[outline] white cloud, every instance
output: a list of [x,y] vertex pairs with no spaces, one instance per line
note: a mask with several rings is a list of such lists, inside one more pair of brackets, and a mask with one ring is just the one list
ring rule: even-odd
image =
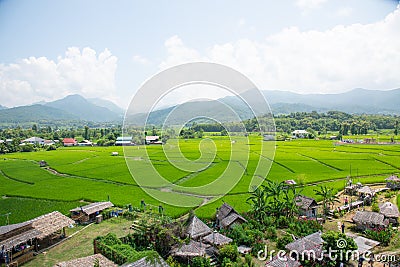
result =
[[75,46],[67,49],[64,56],[59,56],[56,61],[51,60],[44,57],[29,57],[8,65],[0,64],[0,86],[1,104],[9,106],[23,105],[42,100],[49,101],[71,94],[77,93],[87,97],[107,97],[111,98],[115,90],[115,73],[117,65],[117,58],[107,49],[101,52],[97,55],[93,49],[86,47],[81,50]]
[[143,65],[149,65],[151,63],[150,60],[140,55],[134,55],[133,57],[133,61]]
[[245,26],[246,22],[247,21],[243,18],[240,18],[238,22],[238,26],[241,27]]
[[160,67],[164,68],[189,61],[202,61],[206,60],[221,63],[233,67],[247,75],[262,89],[271,89],[286,90],[307,93],[327,93],[348,91],[354,88],[361,87],[368,89],[390,89],[400,87],[400,76],[398,72],[400,64],[400,10],[399,8],[383,20],[372,24],[356,24],[348,26],[338,26],[326,31],[300,31],[297,27],[287,28],[276,34],[268,36],[264,41],[260,42],[244,39],[223,44],[216,44],[202,53],[192,48],[185,46],[180,38],[175,36],[167,40],[165,44],[168,54],[166,60],[161,63]]
[[336,13],[337,16],[342,17],[347,17],[351,16],[351,15],[353,11],[353,9],[349,7],[342,7],[344,8],[340,8]]
[[328,0],[296,0],[295,5],[302,9],[304,11],[306,11],[319,8],[322,4],[326,2]]

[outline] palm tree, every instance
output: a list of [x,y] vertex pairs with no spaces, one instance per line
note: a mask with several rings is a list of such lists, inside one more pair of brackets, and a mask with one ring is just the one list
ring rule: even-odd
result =
[[[267,204],[269,204],[271,213],[274,215],[278,215],[282,213],[282,209],[284,205],[282,200],[282,196],[281,195],[284,187],[284,183],[282,182],[279,183],[274,181],[268,180],[267,179],[267,183],[264,187],[265,195],[267,200]],[[272,198],[272,201],[268,201],[269,198]]]

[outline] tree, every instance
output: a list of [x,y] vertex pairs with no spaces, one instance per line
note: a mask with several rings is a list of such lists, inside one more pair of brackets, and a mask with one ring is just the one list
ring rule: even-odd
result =
[[254,217],[260,221],[262,223],[263,223],[266,216],[267,216],[266,211],[266,202],[265,193],[262,187],[256,187],[251,193],[250,197],[247,198],[246,202],[251,205],[251,210],[254,215]]
[[324,215],[326,215],[328,213],[329,209],[328,205],[330,205],[334,203],[334,202],[338,202],[338,197],[334,194],[333,189],[334,188],[329,188],[326,186],[319,186],[319,188],[315,189],[314,190],[315,194],[322,197],[323,201],[323,207]]
[[358,247],[353,238],[348,237],[344,234],[340,232],[329,231],[321,235],[324,241],[323,246],[323,251],[327,251],[328,255],[325,257],[324,262],[329,266],[336,266],[339,261],[345,263],[352,259],[351,258],[352,252],[356,253]]
[[83,136],[85,140],[89,140],[90,139],[89,128],[90,127],[86,126],[84,128],[84,136]]

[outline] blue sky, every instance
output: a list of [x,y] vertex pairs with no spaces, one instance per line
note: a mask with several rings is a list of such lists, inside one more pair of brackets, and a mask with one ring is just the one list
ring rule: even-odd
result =
[[285,90],[303,93],[327,93],[347,91],[357,87],[386,90],[400,87],[398,71],[400,67],[400,13],[397,1],[381,0],[336,0],[248,1],[44,1],[18,1],[2,0],[0,6],[0,104],[11,107],[43,100],[49,101],[60,98],[72,93],[78,93],[88,97],[100,97],[112,100],[122,106],[126,106],[131,97],[143,81],[164,68],[185,62],[202,60],[222,63],[237,69],[252,78],[261,89],[276,90]]

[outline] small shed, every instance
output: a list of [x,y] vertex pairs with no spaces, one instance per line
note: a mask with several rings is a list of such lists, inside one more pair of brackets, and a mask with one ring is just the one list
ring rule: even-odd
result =
[[392,175],[384,180],[386,180],[386,187],[391,189],[394,190],[400,189],[400,178],[397,177],[399,176],[394,175]]
[[292,133],[292,138],[307,138],[309,133],[305,130],[294,130]]
[[315,199],[301,195],[295,198],[296,204],[297,205],[299,209],[299,213],[301,216],[305,216],[308,218],[317,218],[318,204]]
[[232,207],[226,203],[222,203],[224,204],[218,209],[216,216],[217,224],[219,227],[226,228],[231,228],[235,225],[237,224],[241,224],[248,221],[246,219],[242,217],[239,213],[235,211],[233,207]]
[[389,220],[385,219],[384,215],[382,214],[370,211],[357,211],[353,218],[352,219],[355,224],[356,224],[356,228],[360,230],[371,229],[378,227],[380,228],[384,228],[388,226],[389,222]]
[[95,220],[96,216],[102,211],[106,209],[114,206],[112,202],[106,201],[108,202],[100,202],[92,203],[88,205],[80,207],[70,210],[71,216],[72,219],[80,223],[87,223]]
[[212,233],[211,233],[203,238],[203,242],[213,245],[218,246],[222,246],[231,243],[233,240],[230,238],[215,231]]
[[79,142],[78,145],[79,146],[93,146],[93,143],[91,141],[87,140],[83,140]]
[[96,254],[89,256],[75,259],[68,261],[60,262],[54,265],[53,267],[91,267],[95,266],[95,263],[98,262],[100,267],[117,267],[118,265],[111,261],[101,254]]
[[46,161],[42,160],[39,162],[39,166],[42,167],[46,167],[48,165]]
[[212,231],[205,223],[200,220],[197,216],[193,215],[189,220],[186,229],[186,234],[191,238],[195,240],[197,240],[203,237],[212,233]]
[[391,223],[396,225],[398,224],[399,212],[397,205],[394,204],[390,202],[387,202],[379,204],[380,213],[384,215],[386,219],[388,219],[390,224]]
[[133,140],[132,142],[133,138],[132,136],[119,136],[121,137],[117,137],[115,144],[117,146],[127,146],[134,145]]

